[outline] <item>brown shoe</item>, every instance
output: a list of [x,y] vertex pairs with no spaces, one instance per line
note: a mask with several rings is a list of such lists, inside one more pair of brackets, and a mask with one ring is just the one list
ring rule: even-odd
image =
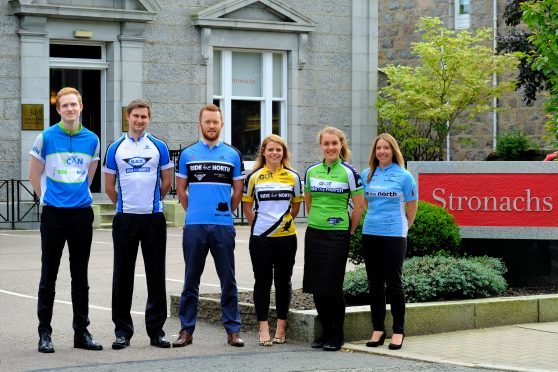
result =
[[244,342],[240,337],[239,333],[232,333],[227,335],[227,341],[229,345],[237,347],[242,347],[244,346]]
[[182,329],[179,333],[178,338],[172,344],[173,347],[183,347],[192,344],[193,340],[193,336],[184,329]]

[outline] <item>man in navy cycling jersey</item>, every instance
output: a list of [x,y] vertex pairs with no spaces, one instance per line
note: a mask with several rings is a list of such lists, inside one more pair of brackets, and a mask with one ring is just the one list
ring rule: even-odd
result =
[[244,343],[239,334],[241,326],[239,310],[234,260],[235,232],[232,213],[237,207],[241,199],[243,186],[244,170],[241,156],[238,150],[220,140],[220,133],[223,126],[222,115],[218,106],[209,104],[202,107],[199,114],[199,127],[201,134],[201,140],[182,150],[179,160],[179,169],[176,175],[176,188],[179,199],[186,212],[183,240],[183,250],[186,269],[184,284],[179,306],[179,316],[181,327],[179,335],[173,346],[182,347],[191,344],[197,316],[199,297],[199,285],[208,252],[211,251],[221,283],[222,320],[227,334],[227,341],[231,346],[243,347]]
[[112,345],[112,349],[119,350],[128,347],[134,330],[130,313],[133,293],[135,265],[140,241],[145,269],[148,295],[145,313],[146,329],[152,346],[169,348],[171,343],[164,338],[163,326],[167,317],[166,291],[165,287],[166,221],[163,213],[164,205],[162,200],[171,187],[173,162],[171,161],[168,148],[165,142],[146,132],[151,116],[151,105],[147,101],[139,99],[131,102],[126,108],[126,116],[129,126],[129,131],[113,143],[107,150],[103,171],[105,175],[105,190],[112,202],[116,204],[116,214],[113,221],[114,265],[112,299],[112,319],[115,325],[116,338]]
[[71,294],[73,313],[74,347],[89,350],[101,350],[102,346],[95,341],[87,329],[90,323],[88,315],[89,290],[88,277],[88,264],[90,255],[93,231],[92,226],[94,216],[91,206],[93,199],[89,189],[99,162],[99,138],[81,124],[80,115],[83,109],[82,97],[75,88],[65,87],[58,92],[56,98],[56,109],[62,120],[45,130],[37,137],[30,153],[29,178],[35,192],[40,198],[42,209],[40,230],[41,234],[41,275],[38,294],[37,312],[39,320],[38,332],[39,336],[38,351],[44,353],[54,353],[54,348],[51,337],[52,329],[51,324],[55,294],[56,281],[63,249],[67,241],[68,247],[71,278]]

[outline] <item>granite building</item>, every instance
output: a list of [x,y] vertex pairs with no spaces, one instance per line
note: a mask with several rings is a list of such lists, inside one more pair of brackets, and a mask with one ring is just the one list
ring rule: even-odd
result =
[[[4,130],[0,134],[0,179],[27,179],[28,151],[39,131],[58,121],[53,98],[60,86],[74,86],[82,92],[84,101],[83,124],[100,135],[102,151],[126,130],[123,109],[131,99],[142,97],[151,101],[154,109],[150,132],[166,141],[171,149],[178,149],[198,140],[197,122],[199,107],[208,102],[215,102],[223,109],[225,122],[222,138],[241,150],[249,167],[261,140],[267,134],[278,133],[287,139],[297,169],[302,170],[318,158],[316,134],[321,127],[330,124],[345,129],[350,141],[355,165],[359,169],[365,166],[376,123],[374,106],[377,83],[377,1],[357,0],[225,0],[10,0],[0,2],[0,121]],[[92,188],[94,192],[103,192],[101,179],[96,179]]]

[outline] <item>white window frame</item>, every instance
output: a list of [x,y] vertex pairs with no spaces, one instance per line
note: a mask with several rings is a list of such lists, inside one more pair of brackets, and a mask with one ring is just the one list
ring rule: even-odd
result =
[[[460,1],[462,0],[454,0],[454,7],[455,25],[455,29],[468,29],[470,26],[470,15],[469,13],[465,14],[461,14],[460,11]],[[469,2],[469,8],[470,6],[471,0]]]
[[[273,114],[273,110],[272,106],[274,102],[281,102],[280,109],[280,136],[287,139],[287,94],[288,90],[287,85],[287,52],[283,51],[260,50],[244,49],[226,49],[216,48],[221,54],[221,95],[213,94],[213,100],[219,100],[221,109],[223,113],[225,125],[222,133],[222,137],[225,142],[231,143],[232,138],[231,105],[231,100],[256,101],[260,102],[261,121],[260,124],[260,143],[267,135],[272,134]],[[232,96],[232,52],[262,53],[262,96],[258,97]],[[273,70],[273,54],[281,54],[282,58],[282,64],[281,97],[273,97],[273,80],[272,76]],[[248,168],[253,162],[249,161],[244,161]],[[213,85],[209,88],[213,89]]]

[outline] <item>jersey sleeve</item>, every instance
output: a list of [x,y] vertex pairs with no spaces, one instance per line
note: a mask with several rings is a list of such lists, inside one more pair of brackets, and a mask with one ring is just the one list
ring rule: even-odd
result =
[[304,182],[304,187],[303,189],[304,193],[310,193],[311,189],[310,191],[310,168],[306,170]]
[[159,164],[160,165],[162,170],[168,169],[174,167],[174,163],[172,162],[167,144],[163,141],[158,141],[154,142],[159,150],[160,155]]
[[294,188],[293,186],[294,195],[292,201],[294,203],[298,203],[303,201],[304,200],[303,193],[303,188],[302,183],[298,174],[293,172],[294,180]]
[[105,155],[104,163],[102,169],[104,173],[112,174],[116,174],[117,170],[117,166],[115,157],[117,145],[113,144],[109,146]]
[[245,202],[252,202],[254,201],[254,197],[255,181],[257,178],[255,175],[256,172],[252,172],[245,180],[243,190],[242,201]]
[[43,163],[45,163],[45,157],[46,157],[44,145],[44,137],[43,133],[42,133],[37,136],[37,137],[29,154],[34,157],[41,161]]
[[179,162],[179,167],[178,172],[175,176],[179,178],[183,178],[186,179],[188,178],[187,167],[187,153],[186,149],[180,153]]
[[245,171],[244,164],[243,162],[241,153],[237,150],[238,156],[235,156],[234,163],[233,176],[233,180],[237,180],[244,179],[245,177]]
[[96,144],[93,155],[92,156],[92,162],[100,160],[100,141],[98,137],[98,136],[95,135],[96,140]]
[[353,167],[349,165],[347,168],[350,170],[347,172],[348,176],[349,192],[351,196],[362,194],[363,192],[362,180],[360,174]]
[[406,202],[411,201],[417,200],[418,198],[418,190],[416,182],[413,176],[407,171],[405,171],[405,178],[404,182],[403,189],[405,200]]
[[366,190],[367,185],[367,181],[368,175],[371,169],[367,168],[363,170],[361,174],[361,179],[363,190],[363,191]]

